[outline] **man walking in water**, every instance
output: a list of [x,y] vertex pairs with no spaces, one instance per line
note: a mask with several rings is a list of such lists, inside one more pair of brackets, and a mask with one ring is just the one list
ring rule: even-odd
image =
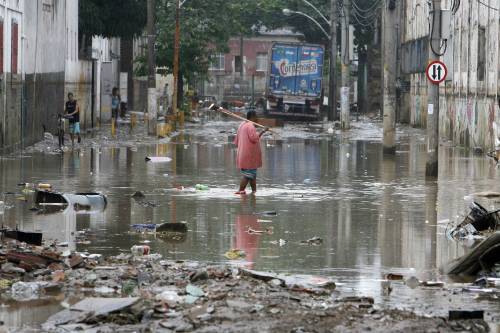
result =
[[66,102],[65,111],[66,118],[69,119],[69,128],[72,145],[74,145],[74,135],[76,134],[78,137],[78,143],[81,143],[80,128],[80,110],[79,106],[77,102],[74,98],[73,93],[69,92],[68,95],[68,101]]
[[257,188],[256,180],[257,176],[257,169],[262,167],[262,155],[260,145],[260,139],[263,134],[268,131],[267,127],[264,131],[257,133],[255,126],[252,122],[256,122],[257,118],[255,111],[249,111],[247,114],[247,121],[241,124],[239,127],[234,143],[237,147],[237,155],[236,164],[242,175],[239,191],[234,194],[246,194],[245,190],[249,182],[252,189],[252,193],[256,194]]

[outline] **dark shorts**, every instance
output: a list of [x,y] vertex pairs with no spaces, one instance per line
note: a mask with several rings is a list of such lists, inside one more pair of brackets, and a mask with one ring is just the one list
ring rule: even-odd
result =
[[117,118],[119,114],[119,108],[112,108],[112,118],[117,119]]
[[246,178],[250,180],[255,180],[257,177],[257,169],[241,169],[241,174]]

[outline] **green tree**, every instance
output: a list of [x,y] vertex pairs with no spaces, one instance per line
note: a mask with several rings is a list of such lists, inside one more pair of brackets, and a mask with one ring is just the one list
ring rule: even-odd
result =
[[114,0],[79,0],[79,31],[80,37],[89,40],[92,36],[115,37],[119,37],[129,39],[142,33],[146,24],[147,14],[146,0],[122,0],[118,1]]

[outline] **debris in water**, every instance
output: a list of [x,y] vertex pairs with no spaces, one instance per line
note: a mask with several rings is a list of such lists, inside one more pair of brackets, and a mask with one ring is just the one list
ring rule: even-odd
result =
[[130,250],[134,256],[138,257],[143,256],[148,256],[151,249],[148,245],[135,245],[131,247]]
[[172,159],[168,157],[146,157],[145,160],[146,162],[159,163],[167,163],[172,161]]
[[225,257],[230,260],[235,260],[244,258],[246,256],[245,251],[238,249],[233,249],[225,253]]
[[490,271],[500,260],[500,232],[495,232],[490,236],[475,247],[468,253],[461,257],[451,261],[443,270],[447,274],[453,275],[476,276],[481,271]]
[[480,310],[481,311],[475,311],[455,310],[450,310],[449,313],[449,320],[463,320],[480,319],[484,319],[484,311]]
[[300,244],[305,245],[313,245],[317,246],[322,244],[323,243],[323,239],[319,237],[316,236],[314,237],[304,241],[301,241]]
[[452,238],[457,239],[461,239],[466,237],[471,236],[477,235],[483,232],[493,231],[497,229],[500,224],[500,218],[499,214],[500,210],[497,210],[489,212],[486,209],[476,202],[473,202],[470,207],[470,212],[465,218],[463,222],[459,224],[451,230],[450,234]]
[[386,279],[388,280],[397,281],[403,280],[403,275],[399,274],[390,273],[386,275]]
[[250,227],[248,227],[247,232],[247,233],[252,234],[263,234],[272,235],[274,231],[274,229],[271,225],[271,227],[268,227],[263,230],[257,230]]
[[276,211],[265,211],[263,212],[257,213],[257,215],[270,216],[276,216],[278,215]]
[[209,190],[209,187],[206,185],[200,184],[196,184],[195,187],[196,190],[201,191],[205,191]]
[[285,245],[289,242],[288,241],[283,239],[279,239],[278,241],[270,241],[271,244],[275,245],[279,245],[280,247]]

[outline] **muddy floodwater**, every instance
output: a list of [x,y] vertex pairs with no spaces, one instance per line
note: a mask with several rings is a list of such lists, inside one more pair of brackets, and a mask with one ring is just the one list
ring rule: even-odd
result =
[[[101,144],[96,140],[75,150],[57,154],[34,150],[0,158],[0,199],[6,203],[5,213],[0,215],[1,224],[26,230],[41,230],[46,238],[68,243],[69,249],[109,255],[130,252],[131,246],[144,243],[167,258],[196,260],[216,263],[229,262],[223,255],[233,247],[245,251],[246,258],[234,263],[258,270],[328,275],[334,277],[340,293],[373,296],[376,302],[425,314],[447,315],[449,309],[485,309],[490,322],[500,321],[500,303],[491,296],[462,292],[462,285],[439,274],[439,267],[467,251],[467,244],[460,244],[445,237],[447,225],[465,213],[472,192],[499,191],[499,171],[491,161],[468,150],[443,143],[440,153],[440,174],[438,182],[425,180],[426,143],[424,130],[399,128],[397,152],[393,158],[383,158],[381,141],[381,130],[379,124],[357,123],[351,132],[330,134],[319,126],[290,125],[281,130],[282,136],[264,138],[262,145],[264,166],[258,173],[258,195],[234,196],[240,178],[234,164],[236,151],[231,142],[237,122],[215,122],[199,126],[189,126],[170,141],[142,143],[125,138],[115,144]],[[103,192],[107,197],[109,206],[102,212],[83,214],[70,209],[58,214],[40,214],[30,210],[32,203],[21,201],[22,189],[17,183],[50,183],[56,190],[64,192]],[[166,222],[186,222],[189,230],[185,237],[168,240],[131,233],[131,224],[160,224]],[[400,282],[392,282],[393,293],[386,294],[382,280],[387,273],[400,273],[407,277],[415,276],[421,280],[445,281],[445,289],[419,288],[412,289]],[[0,320],[10,322],[21,319],[20,310],[15,306],[0,308]],[[171,162],[145,163],[145,156],[164,156],[172,158]],[[59,308],[53,304],[41,304],[47,316]],[[323,242],[314,246],[300,242],[319,236]],[[130,197],[135,191],[143,191],[145,199],[137,201]],[[499,208],[495,200],[482,200],[486,208]],[[77,231],[85,231],[84,241],[76,242]],[[194,191],[195,184],[208,185],[208,190]],[[248,229],[269,231],[263,234],[249,234]],[[258,215],[268,211],[275,211],[277,215]]]

